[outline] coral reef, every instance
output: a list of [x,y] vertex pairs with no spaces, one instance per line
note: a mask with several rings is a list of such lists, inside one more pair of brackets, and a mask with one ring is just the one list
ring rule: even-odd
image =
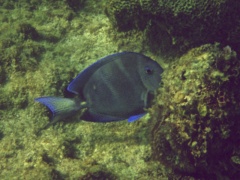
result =
[[190,1],[186,2],[185,0],[168,1],[164,0],[143,0],[139,1],[133,0],[128,1],[126,0],[111,0],[106,7],[106,13],[113,25],[121,31],[125,31],[131,29],[144,29],[148,38],[148,42],[154,52],[171,55],[171,53],[176,54],[176,51],[180,52],[184,52],[190,48],[198,46],[202,44],[217,42],[227,45],[229,45],[239,53],[240,41],[239,31],[240,29],[240,14],[238,13],[240,8],[240,2],[232,0],[208,0]]
[[[159,94],[153,107],[149,110],[151,116],[146,116],[141,120],[131,124],[125,122],[105,123],[99,124],[79,121],[73,118],[52,126],[38,134],[39,130],[47,124],[49,120],[48,114],[45,108],[34,102],[34,98],[45,95],[60,96],[72,96],[66,93],[66,86],[79,72],[102,57],[115,52],[126,51],[141,52],[160,62],[162,57],[152,53],[155,47],[156,52],[166,52],[176,49],[182,51],[195,45],[211,41],[229,42],[232,47],[239,47],[239,23],[238,2],[230,0],[212,1],[200,1],[193,5],[191,0],[183,6],[183,0],[174,1],[149,0],[112,1],[61,0],[55,1],[19,0],[0,1],[0,138],[0,179],[97,179],[101,178],[116,179],[165,179],[167,174],[170,178],[211,178],[220,177],[233,179],[239,175],[240,158],[239,135],[239,90],[239,61],[234,51],[229,47],[221,48],[216,45],[207,45],[194,49],[166,69],[163,76],[164,86],[159,90]],[[151,159],[152,153],[157,162]],[[115,31],[117,26],[121,31]],[[151,129],[152,135],[148,136]]]
[[240,61],[237,57],[235,52],[228,46],[223,48],[218,44],[213,45],[207,44],[191,50],[177,61],[173,62],[163,74],[163,87],[159,89],[159,94],[155,103],[149,111],[150,115],[153,120],[152,127],[152,141],[153,157],[166,166],[168,171],[168,176],[172,178],[182,177],[183,178],[191,177],[197,179],[237,179],[240,175],[239,163],[240,153],[240,94],[239,90],[240,84]]

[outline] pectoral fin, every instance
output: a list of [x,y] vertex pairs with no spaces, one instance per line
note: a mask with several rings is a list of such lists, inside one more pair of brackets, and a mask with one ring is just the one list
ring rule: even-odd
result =
[[128,118],[128,122],[133,122],[139,119],[145,115],[146,115],[146,113],[142,113],[142,114],[132,116]]

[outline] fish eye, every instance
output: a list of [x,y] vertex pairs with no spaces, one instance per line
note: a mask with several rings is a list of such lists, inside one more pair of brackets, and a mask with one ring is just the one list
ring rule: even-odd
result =
[[145,72],[149,75],[151,75],[153,73],[153,69],[147,66],[145,68]]

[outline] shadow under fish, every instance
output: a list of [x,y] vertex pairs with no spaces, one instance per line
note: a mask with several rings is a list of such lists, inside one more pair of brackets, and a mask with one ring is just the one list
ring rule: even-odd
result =
[[84,70],[68,85],[67,90],[75,94],[75,98],[69,98],[48,96],[37,98],[34,100],[48,107],[52,113],[52,118],[49,124],[42,129],[45,129],[56,122],[66,118],[77,114],[81,109],[86,109],[81,116],[81,120],[96,122],[107,122],[118,121],[128,119],[128,122],[132,122],[140,118],[147,113],[143,110],[149,107],[154,91],[158,88],[161,81],[161,75],[163,70],[159,64],[148,57],[138,53],[130,52],[123,52],[110,55],[103,58],[94,63]]

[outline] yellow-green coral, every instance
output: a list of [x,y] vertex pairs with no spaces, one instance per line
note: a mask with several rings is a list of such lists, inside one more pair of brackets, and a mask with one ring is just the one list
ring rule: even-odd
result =
[[[240,60],[236,58],[236,53],[229,47],[221,48],[218,44],[212,45],[208,44],[192,50],[173,63],[163,74],[163,87],[159,89],[159,93],[156,103],[150,111],[151,116],[154,120],[152,132],[152,138],[153,156],[159,161],[175,172],[175,178],[179,175],[187,176],[187,174],[195,178],[217,179],[222,178],[235,179],[239,174],[238,170],[232,168],[231,162],[231,158],[236,156],[236,150],[240,148],[239,141],[240,125],[239,121],[240,115],[240,95],[239,91],[240,83],[240,76],[232,73],[236,68],[240,69]],[[221,68],[218,64],[221,63]]]

